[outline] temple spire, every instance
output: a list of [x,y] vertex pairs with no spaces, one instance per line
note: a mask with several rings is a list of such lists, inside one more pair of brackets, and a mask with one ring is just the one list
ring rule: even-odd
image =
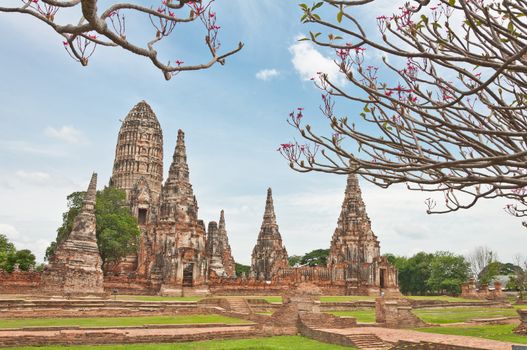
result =
[[274,208],[272,193],[272,189],[268,188],[267,192],[267,196],[265,209],[263,218],[262,227],[266,225],[276,225],[276,217],[275,213]]
[[184,132],[179,128],[177,139],[175,150],[174,149],[173,161],[170,167],[167,182],[176,181],[182,181],[189,182],[189,168],[187,163],[186,148],[184,138]]
[[364,232],[361,230],[356,230],[359,225],[364,224],[370,226],[370,220],[366,212],[365,206],[359,184],[357,175],[352,173],[348,175],[344,198],[340,215],[338,221],[340,226],[341,226],[347,231],[355,229],[356,233],[361,234],[368,234],[370,230]]
[[86,194],[83,201],[82,211],[86,211],[93,212],[95,207],[96,198],[96,194],[97,190],[96,191],[97,181],[97,174],[94,172],[92,175]]
[[288,257],[287,252],[283,244],[280,232],[276,221],[271,188],[267,190],[267,196],[265,209],[262,223],[258,238],[252,254],[251,271],[251,276],[261,280],[271,280],[275,275],[279,269],[288,267]]
[[222,209],[220,213],[219,225],[218,226],[220,230],[225,230],[225,223],[224,210]]

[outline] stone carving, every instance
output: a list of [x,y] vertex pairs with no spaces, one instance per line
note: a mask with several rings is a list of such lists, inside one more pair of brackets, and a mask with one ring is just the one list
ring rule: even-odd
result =
[[384,258],[380,256],[380,243],[371,228],[371,223],[366,211],[356,174],[349,174],[347,181],[347,185],[341,211],[331,243],[330,252],[328,259],[328,268],[335,270],[343,269],[344,273],[342,277],[346,282],[346,293],[351,295],[372,294],[379,293],[380,291],[398,293],[397,270]]
[[225,222],[224,211],[221,209],[219,225],[215,221],[209,222],[207,236],[207,255],[209,259],[209,269],[211,277],[218,277],[231,278],[235,277],[235,263],[231,253],[231,249],[228,240]]
[[288,268],[288,257],[287,252],[283,244],[276,220],[276,214],[275,216],[271,187],[267,192],[267,198],[263,220],[257,242],[253,250],[252,257],[251,272],[251,276],[256,276],[258,279],[270,281],[280,268]]
[[72,230],[67,237],[57,248],[54,255],[51,259],[47,268],[42,274],[41,287],[43,292],[52,294],[69,295],[103,295],[103,273],[101,268],[102,262],[99,252],[96,239],[96,227],[95,208],[97,176],[94,172],[92,177],[80,211],[74,221]]

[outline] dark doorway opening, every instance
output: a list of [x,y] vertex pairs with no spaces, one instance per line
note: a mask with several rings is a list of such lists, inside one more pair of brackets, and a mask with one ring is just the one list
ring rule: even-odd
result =
[[385,288],[385,269],[380,269],[380,288]]
[[141,226],[142,225],[146,224],[147,214],[147,209],[140,209],[142,208],[138,209],[138,222]]
[[193,283],[193,263],[189,263],[184,267],[183,274],[183,286],[188,287],[192,287]]

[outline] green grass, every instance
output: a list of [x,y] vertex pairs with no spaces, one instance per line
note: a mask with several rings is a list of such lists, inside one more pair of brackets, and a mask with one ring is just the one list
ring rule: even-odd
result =
[[337,316],[349,316],[354,317],[356,318],[358,322],[365,322],[374,323],[375,321],[375,311],[372,309],[356,309],[358,310],[340,311],[334,311],[326,312]]
[[506,308],[486,308],[472,307],[468,308],[462,307],[464,308],[440,308],[418,309],[412,310],[415,314],[426,322],[438,324],[444,324],[462,322],[466,322],[475,318],[487,318],[502,317],[519,316],[514,308],[504,309]]
[[473,299],[469,299],[457,297],[445,296],[406,296],[406,298],[416,300],[438,300],[450,302],[482,302],[485,300]]
[[218,315],[183,315],[179,316],[156,316],[134,317],[114,317],[92,318],[52,318],[30,319],[0,319],[0,328],[11,328],[51,326],[65,326],[96,327],[129,326],[141,326],[147,324],[191,324],[214,323],[237,324],[246,323],[249,321]]
[[76,346],[59,346],[27,347],[11,348],[11,350],[110,350],[116,349],[137,350],[290,350],[294,349],[311,350],[352,350],[353,348],[323,343],[302,337],[298,336],[279,336],[275,337],[247,339],[231,340],[218,340],[194,342],[171,344],[136,344],[124,345]]
[[180,301],[198,301],[204,298],[196,296],[180,297],[157,296],[134,295],[119,295],[121,296],[117,296],[117,300],[121,300],[144,301]]
[[[516,309],[512,308],[507,309],[503,308],[480,308],[474,307],[468,308],[459,308],[452,307],[448,308],[440,308],[418,309],[413,310],[414,314],[415,314],[426,322],[436,324],[446,324],[451,323],[466,322],[476,318],[510,317],[518,316]],[[349,316],[356,317],[358,322],[375,322],[375,309],[356,309],[358,310],[340,311],[329,311],[328,313],[338,316]]]
[[502,341],[512,342],[516,343],[527,344],[527,337],[512,333],[513,329],[518,326],[507,324],[505,325],[458,326],[449,326],[426,328],[421,328],[415,329],[418,331],[432,333],[456,335],[469,336],[477,337]]
[[320,299],[321,302],[346,302],[364,300],[368,301],[375,300],[375,296],[321,296]]

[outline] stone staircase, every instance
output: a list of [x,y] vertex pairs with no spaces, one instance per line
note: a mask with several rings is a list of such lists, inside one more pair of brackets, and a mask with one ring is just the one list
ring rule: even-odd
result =
[[346,336],[355,346],[362,350],[386,350],[392,347],[377,336],[373,334],[351,334]]
[[253,313],[246,299],[242,297],[230,297],[226,298],[228,304],[229,310],[230,311],[243,314],[251,314]]

